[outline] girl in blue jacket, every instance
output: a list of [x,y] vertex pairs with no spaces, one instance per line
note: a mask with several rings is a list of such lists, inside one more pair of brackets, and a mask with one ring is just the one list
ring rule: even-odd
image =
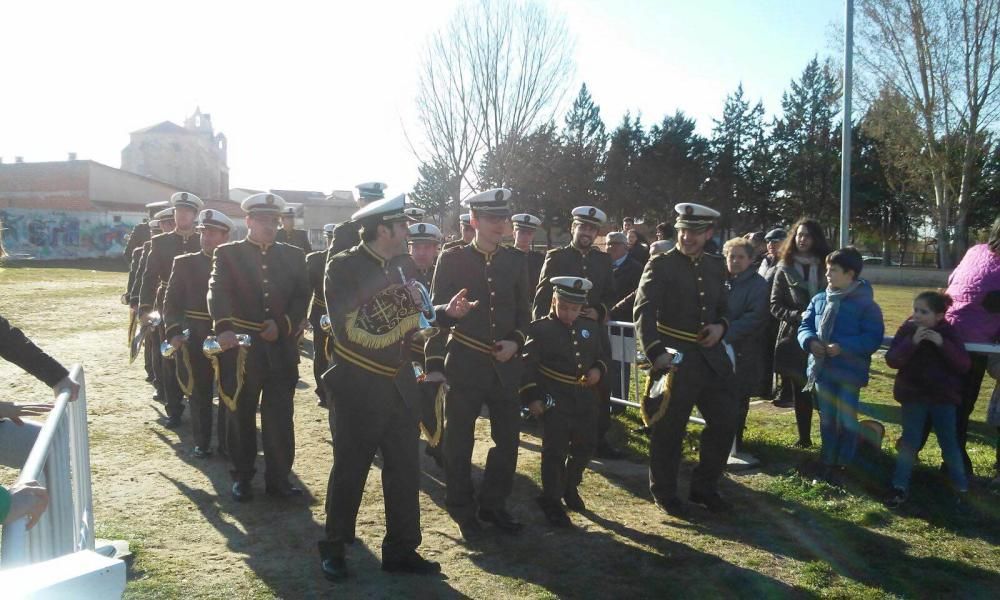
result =
[[860,389],[868,384],[871,356],[880,346],[885,332],[881,309],[875,301],[871,284],[859,278],[863,265],[861,254],[852,247],[845,247],[826,256],[828,289],[813,297],[802,318],[798,333],[798,342],[803,349],[810,353],[807,372],[808,382],[806,388],[814,390],[820,411],[821,457],[824,468],[824,478],[833,485],[842,486],[846,468],[854,458],[858,432],[858,410]]

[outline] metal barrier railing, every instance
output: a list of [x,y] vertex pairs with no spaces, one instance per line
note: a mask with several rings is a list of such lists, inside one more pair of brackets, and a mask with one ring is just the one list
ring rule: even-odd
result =
[[70,391],[66,389],[60,392],[20,472],[17,483],[36,480],[48,489],[49,505],[37,523],[30,531],[26,529],[27,516],[3,527],[0,564],[5,569],[43,561],[82,550],[94,550],[95,546],[90,469],[86,390],[83,368],[75,364],[70,371],[70,377],[81,385],[77,399],[70,403]]

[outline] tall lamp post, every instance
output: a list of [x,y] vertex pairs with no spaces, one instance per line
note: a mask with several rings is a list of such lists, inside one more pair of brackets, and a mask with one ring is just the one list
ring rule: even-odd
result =
[[846,0],[845,32],[844,90],[843,99],[842,148],[840,227],[840,247],[848,246],[849,242],[850,200],[850,186],[852,135],[851,112],[852,90],[853,34],[854,0]]

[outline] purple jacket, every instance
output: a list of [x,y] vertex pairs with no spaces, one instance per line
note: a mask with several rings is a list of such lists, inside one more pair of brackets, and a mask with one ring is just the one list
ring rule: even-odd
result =
[[927,340],[914,344],[912,338],[918,327],[908,319],[898,330],[885,357],[888,365],[898,370],[894,385],[894,397],[899,403],[961,404],[961,392],[964,375],[970,368],[971,359],[954,327],[943,320],[934,330],[944,338],[941,348]]
[[994,343],[1000,336],[1000,314],[989,314],[982,305],[988,292],[1000,290],[1000,256],[992,252],[987,244],[979,244],[968,249],[963,259],[950,276],[947,292],[954,302],[947,312],[946,318],[955,328],[960,339],[967,343]]

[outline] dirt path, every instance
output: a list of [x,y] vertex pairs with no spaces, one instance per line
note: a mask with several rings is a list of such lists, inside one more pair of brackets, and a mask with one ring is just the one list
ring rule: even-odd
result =
[[[261,476],[256,479],[257,499],[244,505],[230,500],[228,465],[222,458],[192,459],[188,415],[179,431],[166,430],[160,405],[152,401],[141,364],[127,365],[125,338],[125,310],[116,300],[125,275],[94,272],[86,283],[40,277],[28,283],[6,285],[0,272],[0,314],[4,314],[65,363],[83,362],[86,372],[90,415],[95,511],[100,536],[127,539],[139,552],[132,571],[128,596],[156,598],[325,597],[662,597],[666,595],[713,596],[809,595],[786,582],[797,582],[804,564],[816,555],[837,554],[823,539],[799,539],[803,532],[773,527],[774,540],[748,540],[744,526],[748,520],[764,527],[792,511],[786,504],[754,489],[761,474],[726,480],[722,489],[741,507],[739,516],[713,518],[698,512],[687,522],[666,517],[648,501],[645,466],[627,462],[592,465],[581,489],[591,513],[573,516],[574,530],[556,531],[547,526],[533,500],[537,496],[540,440],[533,431],[524,431],[511,510],[528,525],[520,537],[497,536],[473,547],[461,542],[457,527],[443,510],[443,473],[424,456],[421,500],[424,555],[443,563],[442,580],[384,575],[379,569],[379,545],[384,529],[379,468],[372,468],[358,522],[359,542],[349,549],[348,559],[355,576],[335,587],[321,579],[315,545],[322,536],[323,504],[332,454],[325,410],[316,406],[311,383],[311,362],[304,358],[299,371],[304,377],[295,395],[297,454],[293,475],[310,494],[306,499],[281,504],[264,496]],[[25,400],[48,396],[47,389],[9,364],[0,362],[3,396]],[[488,427],[480,420],[475,465],[482,465],[490,445]],[[779,557],[775,550],[785,543],[797,546],[791,556]]]

